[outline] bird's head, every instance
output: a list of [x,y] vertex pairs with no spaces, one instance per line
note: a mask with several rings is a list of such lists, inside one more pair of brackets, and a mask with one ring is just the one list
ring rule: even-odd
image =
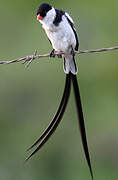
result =
[[47,16],[49,15],[47,14],[50,14],[53,8],[52,7],[52,6],[46,3],[41,4],[39,7],[38,7],[36,15],[37,15],[37,19],[38,21],[42,20]]

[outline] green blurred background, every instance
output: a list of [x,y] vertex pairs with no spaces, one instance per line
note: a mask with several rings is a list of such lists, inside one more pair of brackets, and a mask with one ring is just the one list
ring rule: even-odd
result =
[[[54,59],[44,58],[34,62],[27,70],[24,65],[19,63],[8,65],[0,65],[0,180],[35,180],[39,179],[44,180],[75,180],[82,179],[86,180],[91,179],[90,175],[84,155],[79,132],[76,112],[73,95],[72,91],[69,103],[65,114],[61,123],[56,132],[45,146],[30,160],[25,165],[24,160],[28,155],[25,151],[41,134],[52,118],[57,108],[61,98],[64,86],[65,76],[62,66],[63,62],[56,58]],[[118,51],[112,51],[99,54],[84,54],[76,57],[77,62],[79,69],[78,77],[80,88],[89,146],[94,174],[96,180],[112,180],[118,178]],[[42,28],[40,23],[36,19],[36,9],[44,1],[34,0],[0,0],[0,60],[8,60],[33,54],[36,48],[39,54],[47,53],[52,49]],[[118,0],[91,0],[87,1],[77,0],[70,1],[64,0],[58,1],[45,1],[51,3],[54,7],[66,10],[73,18],[75,22],[79,36],[80,42],[80,49],[93,49],[104,47],[118,46]]]

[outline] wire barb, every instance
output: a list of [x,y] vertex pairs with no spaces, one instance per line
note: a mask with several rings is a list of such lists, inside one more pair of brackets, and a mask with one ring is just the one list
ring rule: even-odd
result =
[[[24,62],[21,64],[23,64],[27,63],[26,67],[30,67],[29,66],[32,62],[33,60],[42,58],[46,57],[50,57],[50,53],[45,54],[41,55],[37,55],[37,51],[36,49],[34,55],[30,56],[22,57],[24,58],[19,58],[8,61],[0,61],[0,64],[9,64],[17,62]],[[75,54],[81,54],[96,53],[109,51],[118,50],[118,46],[113,46],[115,47],[105,48],[96,49],[88,50],[83,50],[75,51]],[[58,52],[55,52],[55,55],[60,56],[60,55],[64,55],[66,53],[60,52],[62,53]]]

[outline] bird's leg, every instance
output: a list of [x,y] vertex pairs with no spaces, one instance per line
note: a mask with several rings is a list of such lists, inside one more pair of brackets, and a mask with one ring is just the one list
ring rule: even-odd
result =
[[61,59],[62,59],[62,54],[57,54],[57,57]]
[[[56,56],[55,53],[55,49],[53,49],[50,53],[50,57],[54,57],[53,58]],[[62,58],[62,54],[57,54],[58,59],[59,58]]]
[[75,56],[75,52],[72,46],[71,51],[71,55],[74,56]]
[[54,59],[55,55],[55,50],[53,49],[50,53],[50,57],[53,57]]

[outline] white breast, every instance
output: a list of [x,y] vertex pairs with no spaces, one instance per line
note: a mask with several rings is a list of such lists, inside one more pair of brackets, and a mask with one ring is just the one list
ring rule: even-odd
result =
[[70,51],[71,47],[75,48],[76,44],[76,41],[74,33],[72,29],[65,16],[63,14],[62,19],[62,21],[60,22],[58,26],[56,26],[52,23],[49,22],[51,22],[50,19],[48,23],[42,23],[43,25],[43,27],[46,33],[52,44],[53,48],[57,51],[61,51],[66,52]]

